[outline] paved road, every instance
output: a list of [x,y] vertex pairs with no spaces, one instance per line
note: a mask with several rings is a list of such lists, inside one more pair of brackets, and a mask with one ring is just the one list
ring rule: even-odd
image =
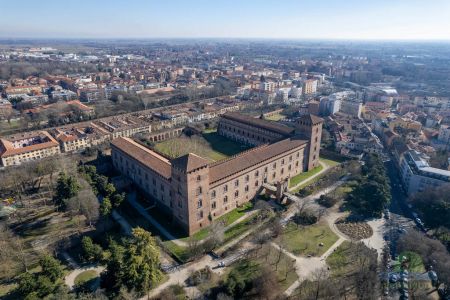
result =
[[411,209],[408,207],[406,202],[407,198],[402,189],[400,180],[400,176],[392,160],[385,163],[387,171],[391,184],[391,194],[392,200],[389,208],[390,210],[390,219],[386,221],[386,226],[384,232],[384,237],[388,242],[391,251],[391,255],[396,256],[397,241],[402,233],[398,230],[402,228],[406,230],[410,230],[414,228],[415,224],[413,220]]

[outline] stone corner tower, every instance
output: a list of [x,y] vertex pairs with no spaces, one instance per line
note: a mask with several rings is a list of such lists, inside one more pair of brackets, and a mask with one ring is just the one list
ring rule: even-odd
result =
[[322,131],[323,119],[319,117],[310,114],[302,116],[297,120],[296,129],[295,133],[309,140],[309,145],[306,152],[304,165],[305,171],[313,170],[312,169],[319,166],[319,157]]

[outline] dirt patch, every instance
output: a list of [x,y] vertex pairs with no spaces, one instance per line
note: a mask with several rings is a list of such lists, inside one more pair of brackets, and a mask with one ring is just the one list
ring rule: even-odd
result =
[[373,231],[370,225],[364,222],[351,222],[344,220],[340,220],[336,222],[336,226],[342,233],[346,235],[350,238],[354,240],[359,240],[366,239],[372,236],[373,235]]

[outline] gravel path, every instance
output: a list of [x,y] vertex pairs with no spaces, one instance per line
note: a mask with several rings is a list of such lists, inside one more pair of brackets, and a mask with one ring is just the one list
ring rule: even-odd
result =
[[87,266],[80,268],[76,269],[70,273],[64,278],[65,282],[66,285],[71,289],[73,289],[75,285],[75,280],[77,276],[85,271],[93,270],[97,272],[97,274],[99,274],[105,270],[105,268],[104,266],[100,266],[90,265],[92,266]]

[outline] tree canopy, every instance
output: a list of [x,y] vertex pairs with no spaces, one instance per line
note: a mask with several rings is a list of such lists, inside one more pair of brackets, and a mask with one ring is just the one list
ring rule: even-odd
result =
[[367,217],[380,217],[383,211],[389,204],[391,200],[390,185],[389,180],[386,173],[386,169],[379,155],[375,154],[369,154],[362,169],[362,176],[358,179],[359,183],[352,191],[347,198],[347,202],[355,212]]
[[160,251],[155,239],[150,233],[141,228],[134,228],[132,234],[132,238],[127,240],[122,245],[115,242],[111,242],[110,249],[111,254],[107,262],[107,272],[104,278],[103,282],[109,289],[118,290],[123,286],[130,290],[134,290],[143,294],[147,292],[161,281],[163,275],[159,267],[160,263],[159,256]]

